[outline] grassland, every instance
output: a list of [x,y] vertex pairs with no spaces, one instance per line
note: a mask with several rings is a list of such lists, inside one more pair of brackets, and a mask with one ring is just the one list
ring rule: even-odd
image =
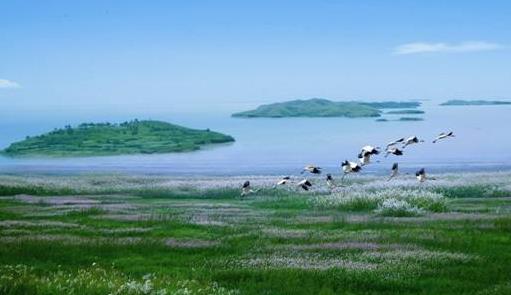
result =
[[[391,182],[382,177],[349,177],[342,186],[329,189],[320,178],[311,178],[314,185],[312,192],[301,192],[293,186],[272,189],[275,177],[251,177],[171,178],[160,176],[100,175],[63,176],[0,175],[0,294],[510,294],[511,287],[511,172],[454,175],[450,174],[435,175],[437,180],[419,184],[410,176],[403,175]],[[239,185],[248,178],[259,192],[244,198],[239,197]]]
[[62,129],[56,129],[48,133],[32,137],[28,137],[22,141],[14,143],[1,152],[8,156],[50,156],[54,157],[71,156],[97,156],[127,154],[140,154],[163,153],[181,152],[198,150],[202,145],[231,142],[235,140],[230,136],[208,130],[197,130],[159,121],[141,121],[135,120],[119,124],[103,123],[85,123],[75,127],[67,126]]

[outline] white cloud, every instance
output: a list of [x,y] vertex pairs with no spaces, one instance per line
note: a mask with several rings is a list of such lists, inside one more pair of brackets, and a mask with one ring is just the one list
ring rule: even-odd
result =
[[0,79],[0,88],[19,88],[20,86],[19,84],[13,81],[12,81],[5,79]]
[[468,52],[487,51],[501,49],[506,47],[500,44],[481,41],[472,41],[470,42],[464,42],[456,44],[440,43],[432,43],[420,42],[403,44],[398,46],[394,49],[394,54],[401,55],[409,54],[432,53],[439,53],[448,52],[453,53]]

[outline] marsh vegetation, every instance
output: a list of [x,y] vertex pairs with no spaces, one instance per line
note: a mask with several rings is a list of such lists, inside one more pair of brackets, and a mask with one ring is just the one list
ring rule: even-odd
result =
[[511,173],[469,173],[459,175],[448,174],[436,175],[437,180],[421,184],[404,175],[389,183],[384,177],[363,176],[351,177],[341,186],[329,191],[322,178],[312,178],[313,190],[304,194],[293,186],[272,189],[276,177],[255,176],[248,177],[259,192],[244,198],[239,197],[239,187],[247,177],[205,177],[187,178],[156,176],[105,175],[54,176],[0,175],[0,293],[5,294],[268,294],[411,294],[508,294],[511,290],[510,278],[511,268]]

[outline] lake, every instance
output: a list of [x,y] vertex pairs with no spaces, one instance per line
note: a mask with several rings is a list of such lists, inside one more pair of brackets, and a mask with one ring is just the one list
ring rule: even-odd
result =
[[[383,147],[391,140],[416,135],[427,142],[406,148],[404,156],[376,157],[380,162],[365,167],[364,173],[380,174],[388,171],[393,162],[399,162],[403,171],[413,173],[419,168],[424,167],[431,172],[453,171],[502,170],[511,168],[511,140],[508,123],[511,115],[511,106],[438,106],[436,102],[425,101],[420,109],[425,111],[425,115],[386,115],[387,118],[398,118],[402,116],[413,116],[424,117],[425,121],[407,122],[392,121],[376,123],[375,118],[306,118],[250,119],[230,118],[230,111],[212,114],[198,113],[176,114],[172,113],[137,117],[141,119],[157,119],[201,129],[207,128],[235,136],[236,143],[209,147],[197,152],[170,154],[115,156],[84,158],[44,159],[13,159],[0,156],[0,172],[80,173],[85,172],[113,172],[197,175],[289,174],[299,173],[304,164],[313,163],[324,168],[328,172],[339,173],[340,162],[346,159],[354,161],[361,147],[368,144]],[[67,124],[76,124],[86,121],[102,121],[121,122],[135,117],[75,114],[64,114],[58,115],[32,114],[11,114],[0,117],[0,148],[5,148],[11,142],[23,139],[27,135],[36,135]],[[432,144],[432,140],[439,132],[453,130],[457,137]]]

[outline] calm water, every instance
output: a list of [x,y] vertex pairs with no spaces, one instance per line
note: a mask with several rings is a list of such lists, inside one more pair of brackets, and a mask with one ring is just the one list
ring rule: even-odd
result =
[[[228,112],[211,115],[199,114],[173,114],[145,117],[138,117],[163,120],[201,129],[210,128],[236,137],[236,143],[208,148],[197,152],[173,154],[120,156],[85,158],[47,159],[11,159],[0,156],[0,172],[36,172],[55,173],[88,172],[119,172],[210,175],[217,174],[284,174],[297,173],[306,163],[316,163],[331,172],[338,172],[340,163],[344,159],[356,160],[356,155],[362,146],[368,144],[382,146],[394,139],[415,135],[425,139],[426,143],[408,147],[402,157],[376,158],[382,161],[366,167],[366,173],[385,173],[396,159],[406,171],[414,172],[416,168],[425,167],[431,171],[476,170],[502,170],[511,168],[511,138],[508,125],[511,115],[511,106],[488,106],[442,107],[426,101],[423,106],[425,122],[376,122],[374,118],[355,119],[339,118],[231,119]],[[22,139],[27,135],[35,135],[69,123],[76,124],[85,121],[121,121],[134,117],[70,115],[51,116],[28,114],[17,114],[0,118],[0,148],[6,147],[10,142]],[[458,137],[435,144],[430,142],[439,132],[453,130]],[[402,115],[388,115],[387,118],[398,118]]]

